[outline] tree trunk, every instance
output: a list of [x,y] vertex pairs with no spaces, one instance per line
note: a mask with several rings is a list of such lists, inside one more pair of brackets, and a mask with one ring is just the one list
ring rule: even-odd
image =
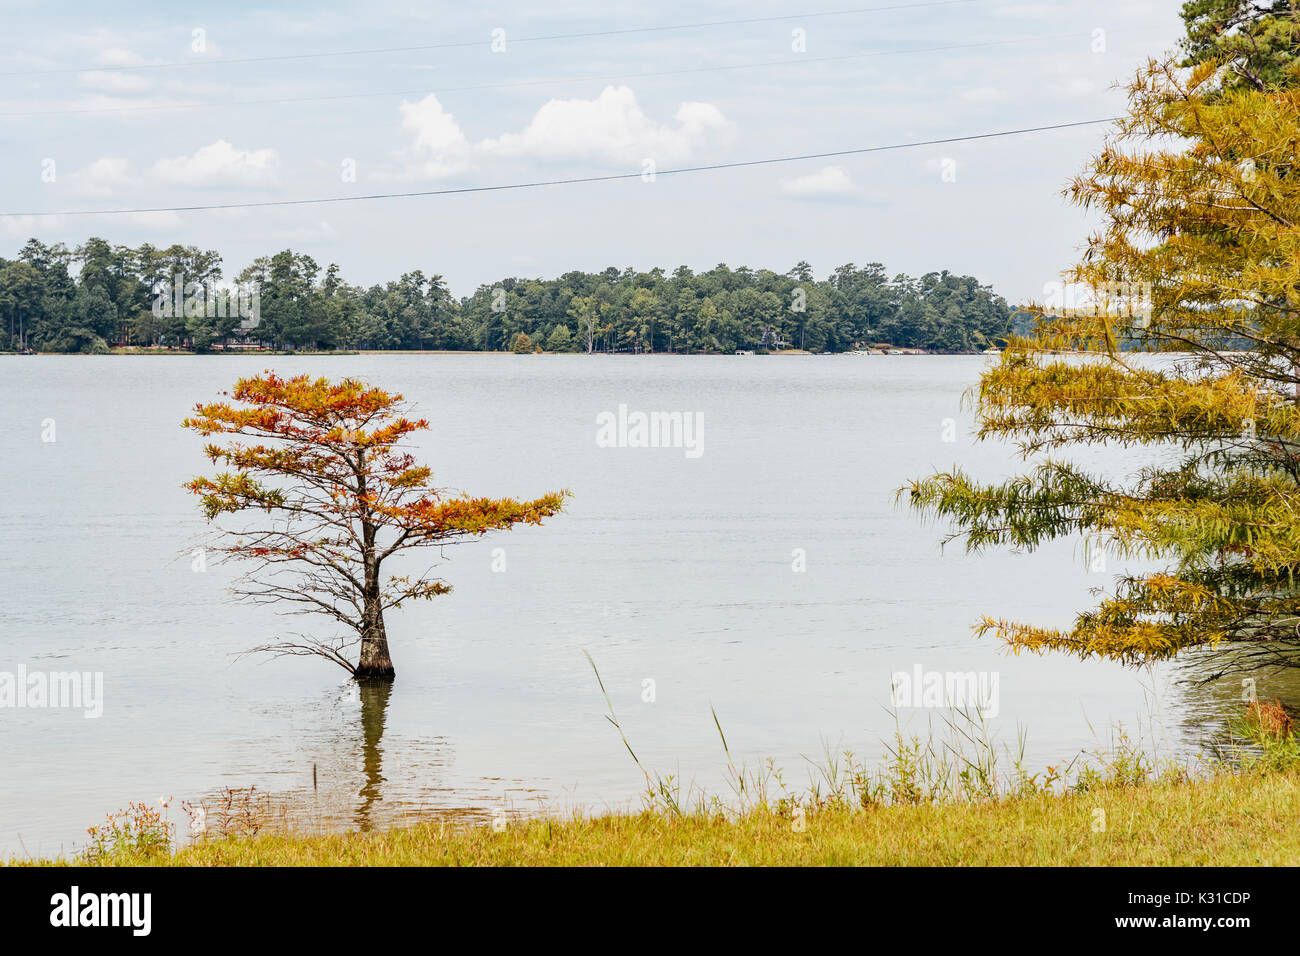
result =
[[[388,644],[382,613],[382,600],[380,584],[380,559],[376,557],[376,531],[372,521],[362,518],[362,532],[365,570],[363,604],[363,626],[359,662],[354,673],[354,679],[392,681],[395,673],[389,653]],[[358,467],[364,475],[365,460],[364,451],[358,451]],[[364,496],[367,490],[363,476],[358,485],[360,495]]]
[[388,642],[381,612],[377,597],[373,603],[368,599],[365,618],[366,624],[362,636],[359,662],[353,676],[359,680],[393,680],[395,673],[389,653]]
[[[374,541],[376,530],[368,515],[361,518],[361,545],[364,549],[365,576],[361,612],[361,658],[352,674],[357,680],[394,680],[393,659],[389,657],[389,636],[383,628],[383,599],[380,584],[380,563],[383,559],[377,556]],[[365,499],[365,447],[356,447],[357,496]]]

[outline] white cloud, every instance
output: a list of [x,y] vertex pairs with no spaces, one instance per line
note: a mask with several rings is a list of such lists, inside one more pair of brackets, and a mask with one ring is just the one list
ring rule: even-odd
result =
[[337,238],[339,233],[330,223],[324,220],[320,220],[314,224],[309,224],[271,231],[264,237],[270,240],[281,242],[304,242],[328,240]]
[[183,224],[183,219],[179,214],[169,211],[133,213],[123,217],[128,222],[139,227],[154,230],[173,230],[178,228]]
[[864,191],[853,181],[851,176],[841,166],[831,165],[809,174],[792,178],[784,178],[780,180],[781,191],[788,196],[801,199],[861,198]]
[[1052,85],[1051,91],[1059,96],[1076,97],[1089,96],[1098,91],[1098,85],[1086,77],[1074,76]]
[[[142,119],[146,122],[155,122],[155,109],[169,111],[177,107],[187,107],[194,101],[164,96],[150,96],[144,98],[89,91],[70,99],[64,100],[53,100],[39,104],[55,113],[64,112],[72,113],[93,112],[118,112],[121,119],[126,120]],[[16,112],[21,113],[38,104],[25,101]]]
[[96,53],[95,60],[100,64],[108,66],[137,66],[145,63],[144,57],[124,47],[103,47]]
[[431,93],[416,103],[403,102],[399,107],[402,117],[402,128],[414,134],[414,144],[397,154],[406,168],[407,175],[440,178],[469,169],[471,149],[469,142],[452,114],[445,111],[435,94]]
[[456,120],[432,93],[415,103],[401,103],[402,128],[415,137],[408,147],[395,153],[402,178],[443,178],[472,169],[476,157],[519,158],[549,161],[581,160],[637,167],[648,157],[661,166],[683,161],[708,142],[726,140],[733,128],[716,106],[701,102],[683,102],[676,110],[673,124],[658,124],[642,111],[631,88],[608,86],[594,99],[552,99],[541,107],[522,131],[471,143]]
[[995,7],[992,13],[996,16],[1009,17],[1021,19],[1048,19],[1060,14],[1059,9],[1048,3],[1012,3],[1012,4]]
[[962,99],[971,102],[981,103],[982,102],[993,102],[1003,98],[1003,94],[999,89],[989,86],[983,86],[963,91],[960,95]]
[[110,93],[129,93],[146,91],[153,86],[152,78],[135,73],[114,71],[91,71],[78,73],[78,80],[82,85]]
[[276,179],[279,167],[279,155],[274,149],[240,150],[224,139],[198,149],[193,155],[160,160],[151,168],[151,175],[165,182],[180,185],[257,185],[271,182]]
[[67,229],[67,216],[19,216],[0,216],[0,233],[9,238],[29,238],[35,236],[50,234],[57,235],[65,234]]
[[725,139],[732,127],[717,107],[703,102],[684,102],[677,108],[672,125],[656,123],[642,111],[631,88],[624,86],[607,86],[596,99],[553,99],[541,107],[523,131],[481,141],[476,148],[491,155],[552,160],[591,160],[619,165],[638,165],[648,157],[661,166],[685,160],[708,141]]
[[103,157],[92,162],[89,166],[68,175],[67,182],[70,189],[74,194],[84,196],[106,197],[114,195],[122,189],[133,184],[134,178],[130,172],[128,161],[124,158],[112,157]]

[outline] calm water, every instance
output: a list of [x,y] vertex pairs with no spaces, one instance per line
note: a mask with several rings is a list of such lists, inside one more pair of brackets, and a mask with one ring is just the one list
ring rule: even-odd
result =
[[[351,826],[381,825],[423,810],[632,806],[644,783],[611,725],[583,648],[595,658],[629,738],[645,765],[717,789],[725,763],[709,708],[715,708],[736,758],[773,758],[797,784],[826,744],[872,758],[892,732],[889,675],[900,669],[997,671],[1001,710],[992,724],[1007,744],[1024,727],[1032,766],[1098,746],[1112,722],[1160,721],[1169,747],[1196,747],[1203,718],[1231,695],[1184,691],[1161,673],[1055,657],[1009,657],[970,631],[981,612],[1065,625],[1110,574],[1088,573],[1076,541],[1028,555],[966,556],[958,545],[940,552],[940,530],[893,504],[893,492],[905,479],[956,464],[990,479],[1017,466],[1008,448],[972,442],[961,398],[987,360],[980,357],[638,357],[429,355],[425,356],[0,358],[0,509],[0,670],[102,671],[105,709],[97,721],[70,710],[0,709],[0,853],[49,853],[81,846],[85,827],[131,800],[210,798],[219,788],[256,786],[279,797],[319,801]],[[404,393],[433,423],[418,445],[443,485],[478,494],[528,496],[567,486],[575,495],[569,513],[546,524],[446,549],[439,572],[456,591],[387,618],[398,679],[389,694],[361,696],[339,668],[319,660],[234,659],[240,650],[302,630],[304,622],[230,602],[226,570],[193,571],[188,547],[204,527],[181,481],[206,468],[198,439],[177,427],[192,405],[269,364],[279,372],[359,376]],[[703,412],[703,456],[689,460],[680,449],[598,448],[595,417],[623,403],[633,410]],[[493,548],[504,548],[505,572],[493,572]],[[791,570],[795,548],[806,553],[806,572]],[[1115,455],[1106,467],[1128,470],[1136,461]],[[55,442],[42,441],[45,420],[54,419]],[[944,419],[955,420],[955,441],[944,441]],[[654,681],[655,701],[643,702],[644,680]],[[933,712],[908,717],[922,731]]]

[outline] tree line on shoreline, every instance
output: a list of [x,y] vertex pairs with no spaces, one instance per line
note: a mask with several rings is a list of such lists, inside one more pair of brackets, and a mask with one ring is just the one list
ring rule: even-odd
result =
[[[93,237],[75,248],[30,239],[13,260],[0,258],[0,349],[100,354],[115,346],[163,347],[206,351],[234,344],[293,350],[367,349],[686,353],[795,349],[838,353],[866,343],[945,352],[975,352],[997,345],[1012,331],[1012,311],[1004,299],[973,277],[940,271],[914,278],[900,274],[891,277],[880,263],[842,266],[818,280],[805,261],[785,273],[720,265],[697,274],[684,265],[671,272],[609,268],[599,272],[572,271],[553,279],[509,278],[479,287],[471,297],[453,298],[442,276],[417,270],[367,288],[346,283],[335,263],[324,269],[310,256],[288,250],[258,259],[226,281],[219,253],[194,246],[123,246]],[[190,286],[211,290],[257,289],[256,321],[221,307],[188,308],[169,289]]]

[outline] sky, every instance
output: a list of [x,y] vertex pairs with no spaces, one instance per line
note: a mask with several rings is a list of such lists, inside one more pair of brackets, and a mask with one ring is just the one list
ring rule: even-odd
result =
[[[413,270],[443,275],[457,297],[507,276],[553,277],[575,269],[742,266],[785,272],[803,259],[820,278],[844,263],[882,262],[891,274],[943,270],[974,275],[1013,302],[1036,298],[1077,258],[1090,222],[1061,192],[1103,142],[1106,124],[978,140],[677,174],[661,171],[912,143],[1099,119],[1123,113],[1123,84],[1145,60],[1176,49],[1181,0],[765,0],[617,5],[584,0],[476,5],[407,2],[214,4],[6,2],[0,5],[0,256],[12,257],[29,237],[76,246],[95,235],[121,244],[196,245],[222,253],[228,278],[256,257],[289,248],[340,267],[347,281],[368,286]],[[90,211],[353,197],[620,175],[628,178],[527,188],[278,207],[85,215]]]

